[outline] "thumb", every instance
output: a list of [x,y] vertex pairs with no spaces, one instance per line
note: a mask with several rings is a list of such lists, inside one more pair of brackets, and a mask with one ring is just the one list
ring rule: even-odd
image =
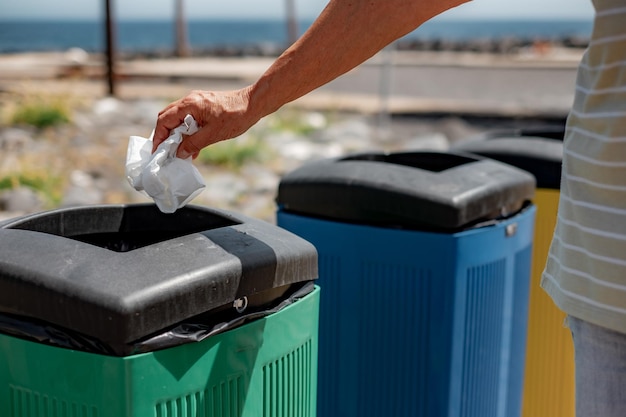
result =
[[177,150],[177,157],[182,159],[186,159],[192,156],[197,156],[203,147],[202,145],[199,145],[195,142],[198,142],[200,138],[197,132],[196,134],[187,136],[183,134],[183,139]]
[[191,156],[196,157],[202,149],[210,145],[219,141],[220,140],[215,138],[215,131],[207,126],[202,126],[197,132],[192,135],[183,135],[183,139],[177,151],[177,157],[185,159]]

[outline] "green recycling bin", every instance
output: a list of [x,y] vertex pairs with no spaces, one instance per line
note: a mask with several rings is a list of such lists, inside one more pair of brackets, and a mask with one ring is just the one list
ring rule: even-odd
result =
[[318,324],[317,255],[315,248],[303,239],[270,224],[228,212],[198,207],[187,207],[167,216],[151,205],[122,206],[98,206],[55,210],[0,223],[0,416],[22,417],[45,416],[63,417],[226,416],[315,416],[316,410],[317,328]]

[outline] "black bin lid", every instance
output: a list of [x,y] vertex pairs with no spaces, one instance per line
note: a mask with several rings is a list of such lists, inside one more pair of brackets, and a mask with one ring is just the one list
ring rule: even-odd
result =
[[454,149],[456,151],[467,152],[489,158],[509,164],[531,173],[536,179],[538,189],[560,189],[563,148],[562,135],[549,136],[548,132],[544,132],[546,136],[532,136],[521,130],[520,134],[492,133],[484,137],[459,143]]
[[446,152],[409,152],[405,153],[367,153],[309,163],[284,176],[279,185],[277,203],[285,211],[348,222],[396,227],[453,231],[472,226],[477,223],[502,217],[518,211],[534,194],[535,182],[531,174],[509,165],[469,154]]
[[515,128],[491,129],[480,135],[484,139],[490,139],[512,137],[535,137],[558,140],[563,141],[565,135],[566,125],[566,121],[564,118],[561,123],[557,123],[532,125]]
[[282,229],[264,222],[225,211],[191,206],[186,207],[173,214],[163,214],[153,204],[97,206],[55,210],[0,223],[0,311],[41,320],[76,331],[113,345],[129,343],[197,315],[228,305],[243,297],[253,297],[264,292],[317,278],[317,252],[310,243]]

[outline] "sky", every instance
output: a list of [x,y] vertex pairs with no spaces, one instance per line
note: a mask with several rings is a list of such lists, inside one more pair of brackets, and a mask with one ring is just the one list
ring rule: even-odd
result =
[[[593,11],[590,0],[475,0],[445,14],[440,18],[477,19],[512,19],[516,18],[533,19],[590,19]],[[105,0],[22,0],[16,1],[0,0],[0,20],[37,19],[51,18],[84,19],[96,20],[103,16]],[[258,18],[284,18],[286,0],[185,0],[185,9],[187,18],[217,18],[222,19],[243,18],[247,19]],[[114,14],[119,19],[167,19],[172,16],[174,0],[112,0]],[[329,0],[295,0],[297,14],[299,18],[307,19],[316,17]]]

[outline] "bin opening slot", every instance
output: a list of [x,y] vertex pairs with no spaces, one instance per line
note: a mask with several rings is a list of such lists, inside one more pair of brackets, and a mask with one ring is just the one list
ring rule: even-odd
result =
[[144,205],[140,206],[104,206],[86,207],[68,210],[59,210],[30,217],[5,226],[10,229],[18,229],[51,234],[83,242],[117,252],[127,252],[164,241],[199,232],[241,224],[233,219],[212,212],[186,207],[171,214],[163,214],[153,205]]
[[408,152],[406,153],[380,154],[376,153],[368,154],[360,154],[340,159],[340,161],[362,161],[381,162],[411,167],[425,170],[433,172],[440,172],[466,164],[478,161],[479,159],[464,155],[439,153],[433,152]]

